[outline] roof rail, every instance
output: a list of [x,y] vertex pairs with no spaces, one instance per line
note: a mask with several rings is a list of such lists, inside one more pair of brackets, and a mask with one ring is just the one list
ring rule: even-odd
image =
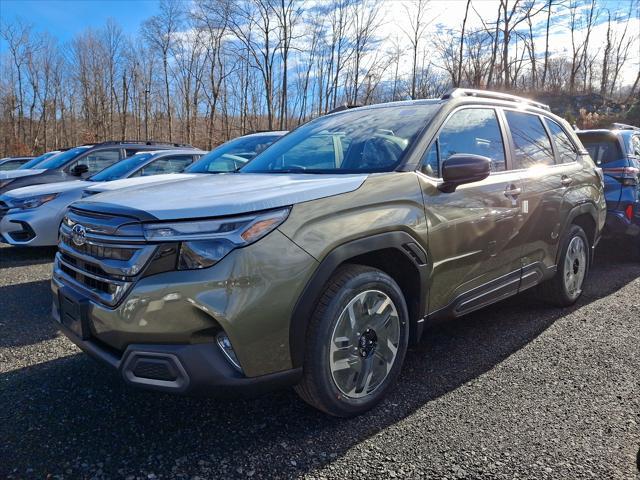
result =
[[525,98],[514,95],[498,92],[473,89],[459,88],[453,88],[445,93],[441,98],[442,99],[458,98],[467,96],[472,97],[484,98],[509,101],[523,103],[539,108],[550,111],[550,107],[548,105]]
[[640,131],[640,128],[632,125],[621,123],[617,123],[617,122],[611,124],[611,129],[626,130],[636,130]]
[[169,146],[189,148],[194,148],[192,145],[183,143],[176,143],[157,141],[151,141],[129,140],[123,140],[119,141],[115,140],[109,140],[111,141],[98,142],[93,146],[116,145],[129,144],[155,146],[155,145],[164,146]]
[[330,114],[350,109],[361,107],[361,105],[353,104],[342,104],[327,112],[327,114]]

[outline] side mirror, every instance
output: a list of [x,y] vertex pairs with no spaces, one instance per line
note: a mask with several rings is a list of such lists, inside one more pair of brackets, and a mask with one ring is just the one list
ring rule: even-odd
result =
[[487,178],[491,171],[491,160],[484,156],[469,154],[455,154],[443,162],[442,169],[443,182],[438,186],[439,190],[445,193],[451,193],[455,191],[458,186],[483,180]]
[[69,172],[76,176],[80,176],[88,172],[89,170],[88,166],[85,164],[78,164]]

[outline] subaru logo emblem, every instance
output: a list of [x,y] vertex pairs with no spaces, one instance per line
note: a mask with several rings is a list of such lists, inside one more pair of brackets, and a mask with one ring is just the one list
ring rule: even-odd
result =
[[80,224],[75,224],[71,231],[71,235],[73,242],[76,246],[81,246],[85,244],[86,240],[86,230],[84,226]]

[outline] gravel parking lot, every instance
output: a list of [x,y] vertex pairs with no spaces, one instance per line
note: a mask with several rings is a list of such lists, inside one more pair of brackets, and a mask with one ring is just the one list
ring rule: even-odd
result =
[[304,405],[291,390],[249,400],[225,400],[185,398],[133,390],[122,383],[117,375],[83,354],[57,331],[49,316],[50,300],[48,285],[53,250],[0,250],[0,478],[228,478],[354,478],[424,477],[451,478],[640,478],[640,265],[600,251],[585,294],[576,307],[560,310],[541,305],[532,294],[525,294],[455,322],[429,330],[424,340],[410,351],[399,384],[378,409],[352,420],[331,419]]

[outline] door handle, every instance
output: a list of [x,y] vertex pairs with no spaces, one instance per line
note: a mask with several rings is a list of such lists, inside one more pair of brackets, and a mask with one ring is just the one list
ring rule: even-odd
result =
[[564,174],[561,178],[561,182],[562,186],[567,187],[573,182],[573,180],[572,178],[565,175]]
[[510,185],[505,189],[504,194],[507,197],[517,197],[522,193],[522,189],[519,187],[515,187],[514,185]]

